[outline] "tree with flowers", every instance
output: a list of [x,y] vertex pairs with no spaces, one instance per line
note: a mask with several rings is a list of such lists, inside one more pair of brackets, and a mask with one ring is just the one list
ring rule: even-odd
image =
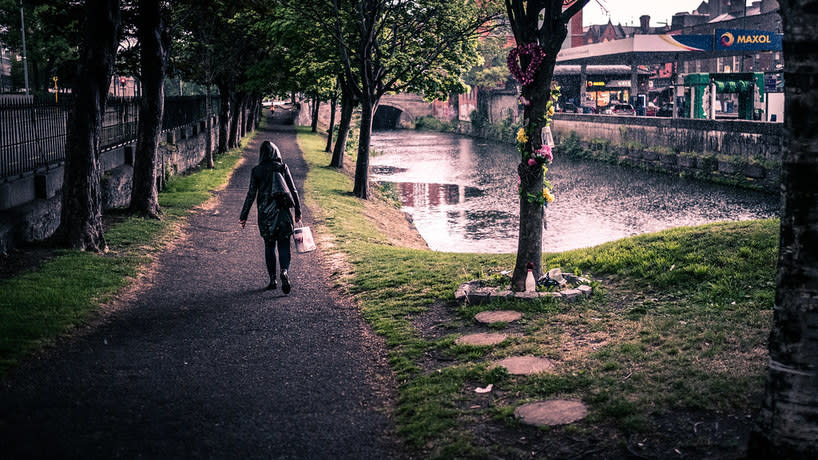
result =
[[512,278],[512,290],[524,291],[528,263],[533,264],[535,276],[542,275],[542,233],[545,222],[544,208],[555,199],[552,187],[546,178],[547,166],[553,158],[550,147],[542,142],[541,131],[549,124],[554,111],[554,103],[559,96],[559,88],[551,84],[557,55],[568,32],[568,22],[591,0],[505,0],[506,9],[517,46],[509,52],[508,61],[509,70],[521,86],[520,103],[524,106],[523,126],[517,134],[517,143],[521,158],[519,166],[520,223],[517,256]]

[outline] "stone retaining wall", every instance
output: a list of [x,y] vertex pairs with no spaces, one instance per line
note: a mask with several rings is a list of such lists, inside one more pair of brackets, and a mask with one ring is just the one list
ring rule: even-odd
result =
[[574,114],[561,113],[555,115],[552,130],[556,140],[573,132],[585,139],[604,139],[613,144],[640,144],[645,147],[662,146],[678,152],[696,152],[702,154],[714,154],[775,162],[780,162],[783,145],[783,124],[766,122],[735,120],[707,120],[680,118],[646,117]]
[[[603,161],[660,172],[677,174],[711,182],[722,183],[778,193],[780,185],[780,165],[784,138],[783,125],[779,123],[731,120],[709,120],[559,113],[555,115],[551,128],[559,154]],[[470,122],[460,122],[457,133],[483,138],[490,130],[484,130],[483,136],[473,132]],[[504,138],[506,142],[515,143],[513,132]]]
[[[51,236],[59,225],[61,206],[61,193],[64,172],[62,164],[54,164],[46,168],[0,184],[0,253],[4,253],[17,246],[43,240]],[[204,158],[206,145],[205,125],[202,121],[172,130],[165,133],[165,142],[160,143],[158,152],[160,176],[164,178],[196,168]],[[134,146],[128,143],[100,154],[100,166],[103,172],[101,183],[102,207],[104,211],[129,206],[132,187]],[[213,148],[218,145],[218,120],[215,116],[211,135]]]

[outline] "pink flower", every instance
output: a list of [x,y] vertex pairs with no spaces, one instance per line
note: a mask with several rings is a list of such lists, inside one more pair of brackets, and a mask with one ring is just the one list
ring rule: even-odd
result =
[[548,145],[543,145],[534,153],[541,157],[545,158],[549,163],[553,160],[553,155],[551,147]]
[[535,159],[531,158],[528,161],[528,165],[531,166],[535,166],[537,163]]

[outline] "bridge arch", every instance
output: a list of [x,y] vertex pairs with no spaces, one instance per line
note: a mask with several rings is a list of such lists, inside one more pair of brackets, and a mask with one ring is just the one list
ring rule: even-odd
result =
[[415,118],[411,113],[400,107],[393,104],[388,104],[380,103],[373,117],[373,129],[379,130],[382,129],[396,129],[414,124]]
[[416,94],[398,94],[394,95],[387,95],[381,98],[378,108],[373,118],[373,129],[393,129],[413,125],[416,119],[420,117],[433,114],[433,109],[431,104],[423,100],[422,97]]

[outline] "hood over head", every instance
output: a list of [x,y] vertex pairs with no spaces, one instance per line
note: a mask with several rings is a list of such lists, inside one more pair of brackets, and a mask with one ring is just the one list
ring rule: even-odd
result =
[[282,162],[281,153],[276,145],[269,141],[265,141],[260,145],[260,150],[259,163],[272,160],[273,161]]

